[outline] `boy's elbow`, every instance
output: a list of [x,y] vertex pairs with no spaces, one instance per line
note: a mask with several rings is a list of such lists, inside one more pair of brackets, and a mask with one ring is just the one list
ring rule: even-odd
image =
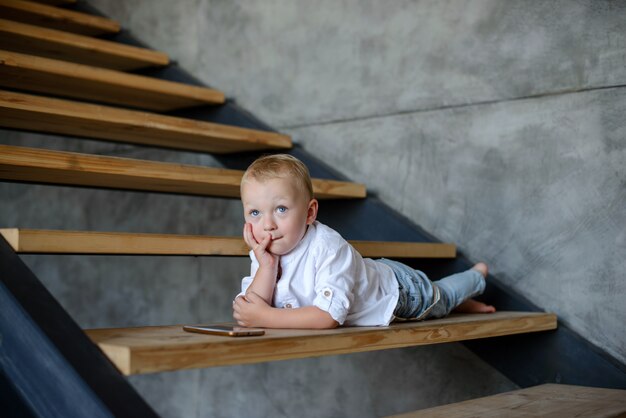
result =
[[323,313],[318,324],[320,329],[333,329],[339,326],[339,323],[327,312],[322,311]]

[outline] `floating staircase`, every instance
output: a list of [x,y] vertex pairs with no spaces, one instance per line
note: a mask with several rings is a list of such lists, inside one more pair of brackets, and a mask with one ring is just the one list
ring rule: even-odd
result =
[[0,50],[0,86],[33,92],[92,101],[156,111],[169,111],[182,108],[210,104],[224,104],[224,93],[212,89],[167,81],[139,75],[45,58],[8,51]]
[[164,115],[38,96],[7,91],[0,91],[0,125],[9,128],[51,133],[138,144],[217,153],[223,153],[272,149],[287,149],[291,147],[291,140],[285,135]]
[[[238,197],[242,171],[141,160],[19,147],[0,145],[0,179],[16,181],[87,186],[175,193],[210,196]],[[314,192],[318,198],[360,198],[365,197],[364,185],[332,180],[312,179]]]
[[0,16],[6,19],[24,23],[86,35],[111,35],[120,32],[120,25],[115,21],[98,16],[73,11],[36,2],[17,0],[0,0]]
[[[87,231],[31,230],[2,225],[0,271],[12,272],[2,276],[1,298],[16,304],[11,312],[26,312],[33,334],[42,333],[69,359],[69,374],[74,370],[101,399],[105,410],[127,416],[135,404],[135,411],[148,411],[119,373],[134,374],[349,353],[461,341],[557,329],[556,315],[550,313],[509,311],[490,315],[454,315],[440,320],[397,324],[387,327],[343,327],[331,330],[268,330],[263,338],[233,339],[185,333],[179,325],[151,327],[79,330],[55,300],[20,262],[18,254],[198,255],[205,256],[245,256],[249,252],[240,237],[223,237]],[[6,128],[118,142],[219,154],[293,150],[290,137],[271,131],[156,113],[203,105],[230,107],[221,91],[124,72],[141,68],[167,66],[169,61],[164,53],[92,37],[120,32],[119,24],[111,20],[58,7],[20,0],[0,0],[0,85],[7,90],[0,91],[0,126]],[[120,189],[237,198],[242,171],[4,145],[0,145],[0,180],[22,182]],[[352,245],[365,257],[452,259],[457,255],[455,245],[432,242],[402,242],[355,240]],[[336,204],[348,209],[351,201],[366,198],[365,185],[328,178],[315,178],[313,184],[316,197],[342,201]],[[20,341],[18,331],[9,321],[1,323],[4,347],[15,346],[15,353],[28,353],[28,342]],[[7,366],[3,373],[20,385],[23,371]],[[32,374],[43,382],[47,372],[44,365]],[[26,390],[27,396],[37,397],[42,387]],[[45,314],[33,303],[44,301]],[[118,398],[122,392],[128,401],[125,407]],[[68,338],[80,348],[66,346]]]
[[2,18],[0,22],[0,49],[70,62],[115,70],[135,70],[152,67],[162,67],[169,64],[169,59],[167,55],[161,52],[115,42],[17,22]]
[[78,0],[32,0],[38,3],[56,6],[62,6],[75,5],[77,1]]
[[[248,256],[249,249],[241,237],[219,237],[161,234],[79,231],[37,230],[10,228],[0,230],[0,234],[11,246],[16,253],[29,254],[81,254],[134,255],[182,255],[205,256]],[[349,241],[363,257],[416,258],[455,258],[457,248],[452,244],[416,242],[385,242],[353,240]]]
[[520,312],[499,312],[491,315],[467,314],[455,314],[443,319],[395,324],[387,327],[345,327],[328,330],[267,329],[264,336],[252,338],[229,338],[183,332],[182,325],[162,327],[143,327],[87,330],[87,334],[125,375],[196,368],[242,364],[351,353],[434,344],[549,330],[556,328],[556,318],[554,314]]
[[431,408],[393,416],[393,418],[470,418],[474,417],[495,418],[501,417],[512,418],[538,418],[542,417],[559,418],[621,418],[626,417],[626,390],[596,388],[570,385],[546,384],[538,386],[443,406]]

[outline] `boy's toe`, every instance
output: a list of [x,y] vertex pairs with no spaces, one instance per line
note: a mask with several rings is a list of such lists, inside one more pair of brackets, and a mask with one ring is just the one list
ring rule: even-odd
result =
[[488,268],[486,264],[482,262],[480,262],[476,264],[471,268],[479,272],[484,276],[482,277],[487,277],[488,273]]

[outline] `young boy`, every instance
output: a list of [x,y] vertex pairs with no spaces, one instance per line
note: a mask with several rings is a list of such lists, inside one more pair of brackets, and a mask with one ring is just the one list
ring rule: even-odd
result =
[[477,263],[472,269],[443,279],[433,283],[421,272],[394,261],[365,259],[335,231],[317,221],[318,201],[314,198],[309,172],[304,164],[292,156],[281,154],[258,158],[245,172],[240,186],[245,220],[243,239],[251,249],[251,275],[242,279],[242,291],[233,302],[234,318],[240,326],[272,328],[333,328],[339,325],[386,326],[395,319],[422,319],[445,316],[454,309],[465,312],[494,312],[495,308],[469,298],[484,292],[487,267],[484,263]]

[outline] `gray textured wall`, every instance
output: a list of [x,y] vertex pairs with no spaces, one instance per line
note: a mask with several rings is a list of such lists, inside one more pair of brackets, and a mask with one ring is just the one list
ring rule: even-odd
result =
[[474,259],[488,260],[496,274],[543,308],[555,311],[565,323],[621,360],[626,362],[625,304],[621,303],[626,289],[626,123],[623,116],[626,105],[626,27],[626,3],[611,1],[538,1],[510,3],[493,0],[380,2],[353,0],[312,2],[279,0],[259,2],[190,1],[169,10],[167,18],[160,17],[169,2],[116,2],[99,0],[94,3],[128,25],[140,38],[168,51],[199,78],[221,88],[274,127],[292,135],[294,140],[353,179],[367,184],[370,191],[443,240],[455,242]]
[[[625,3],[612,1],[532,1],[528,2],[474,1],[236,1],[94,0],[90,3],[117,20],[152,47],[167,51],[195,76],[235,97],[239,103],[354,180],[366,183],[370,191],[441,239],[454,242],[473,259],[489,261],[495,274],[541,307],[553,311],[574,330],[626,362],[624,317],[626,233],[626,124],[623,120],[626,98]],[[133,377],[130,381],[164,416],[380,416],[508,390],[514,386],[462,347],[453,345]],[[228,318],[230,298],[247,263],[237,259],[170,258],[28,257],[28,262],[83,327],[171,323]],[[189,233],[239,234],[241,212],[236,202],[230,200],[22,185],[0,185],[2,224],[10,226]],[[2,132],[3,142],[100,152],[107,154],[214,165],[211,157],[100,143]]]

